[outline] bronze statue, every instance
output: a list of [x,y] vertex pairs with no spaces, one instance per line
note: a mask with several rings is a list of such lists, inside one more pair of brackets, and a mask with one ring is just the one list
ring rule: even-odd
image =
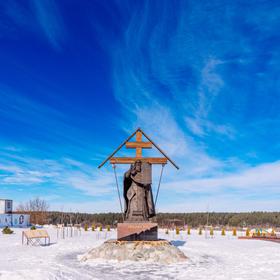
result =
[[125,221],[130,222],[140,222],[147,221],[155,215],[155,209],[152,192],[151,186],[152,182],[152,169],[150,163],[137,160],[130,168],[124,175],[124,192],[125,210],[124,208],[125,216]]
[[[120,193],[116,171],[116,165],[123,164],[131,164],[130,168],[124,175],[123,189],[125,205],[123,223],[118,223],[117,235],[117,239],[123,241],[146,240],[158,240],[158,225],[149,218],[155,217],[155,202],[153,200],[152,187],[151,189],[152,179],[152,164],[159,164],[162,166],[157,191],[156,200],[158,195],[163,169],[168,161],[176,168],[180,169],[139,127],[135,132],[128,137],[118,148],[99,165],[99,169],[109,160],[113,167],[115,176],[121,211],[123,212]],[[124,146],[128,149],[136,149],[135,157],[113,157]],[[150,149],[154,147],[159,151],[163,157],[143,157],[142,152],[143,149]],[[146,141],[141,140],[143,135],[146,139]],[[129,141],[134,137],[135,135],[135,141]]]

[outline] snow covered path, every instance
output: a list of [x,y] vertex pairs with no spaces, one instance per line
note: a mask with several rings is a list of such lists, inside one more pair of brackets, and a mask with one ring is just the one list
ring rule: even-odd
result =
[[[165,266],[148,263],[117,262],[95,261],[80,263],[77,256],[103,243],[105,239],[105,232],[82,232],[81,236],[63,239],[57,239],[55,229],[47,229],[51,236],[51,246],[41,247],[21,246],[21,229],[16,229],[13,235],[0,235],[0,280],[27,279],[76,279],[80,280],[87,279],[111,279],[115,280],[122,279],[193,279],[198,280],[202,279],[257,280],[280,279],[280,244],[270,242],[246,240],[239,240],[228,235],[224,238],[217,233],[214,239],[205,239],[205,235],[199,236],[195,230],[190,237],[183,233],[178,237],[171,232],[168,237],[190,258],[184,263]],[[111,232],[106,238],[115,238],[115,232]],[[162,231],[159,237],[167,238]]]

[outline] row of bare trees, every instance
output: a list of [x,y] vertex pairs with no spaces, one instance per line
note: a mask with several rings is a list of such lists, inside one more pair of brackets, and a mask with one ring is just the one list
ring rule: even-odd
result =
[[48,214],[49,204],[44,200],[38,197],[33,199],[32,199],[27,202],[19,204],[16,210],[18,212],[28,214],[30,215],[30,223],[34,224],[38,224],[42,225],[48,223]]

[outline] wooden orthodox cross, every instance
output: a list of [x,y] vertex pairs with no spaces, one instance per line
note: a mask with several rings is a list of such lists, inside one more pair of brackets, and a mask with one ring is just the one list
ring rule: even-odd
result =
[[[138,160],[152,164],[165,164],[169,161],[175,168],[179,169],[179,168],[161,149],[140,129],[142,128],[138,128],[135,132],[126,139],[112,154],[102,162],[98,168],[101,168],[109,159],[111,164],[130,164],[134,163]],[[114,157],[114,156],[124,145],[129,149],[136,149],[136,156],[134,157]],[[154,146],[164,157],[143,157],[142,153],[142,149],[150,149]],[[134,142],[129,142],[130,139],[135,136],[136,134],[136,141]],[[142,136],[143,136],[149,141],[142,141]]]

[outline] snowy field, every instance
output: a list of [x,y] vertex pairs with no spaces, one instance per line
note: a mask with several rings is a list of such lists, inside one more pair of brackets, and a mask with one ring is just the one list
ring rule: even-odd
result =
[[84,263],[79,262],[78,255],[84,254],[88,250],[101,244],[107,239],[116,237],[114,230],[109,233],[103,232],[82,231],[81,236],[58,238],[56,230],[52,228],[48,228],[51,238],[51,245],[44,247],[21,246],[21,229],[15,229],[15,235],[0,235],[0,280],[27,279],[36,279],[40,280],[51,279],[76,279],[80,280],[87,279],[124,279],[128,280],[133,279],[206,279],[265,280],[280,279],[280,244],[265,241],[239,240],[229,233],[224,237],[215,231],[215,238],[205,238],[205,235],[199,236],[195,230],[189,237],[184,231],[177,237],[172,231],[167,236],[162,230],[159,237],[173,240],[174,245],[180,248],[188,258],[186,262],[174,265],[162,266],[156,264],[124,262],[123,263],[103,261],[101,260]]

